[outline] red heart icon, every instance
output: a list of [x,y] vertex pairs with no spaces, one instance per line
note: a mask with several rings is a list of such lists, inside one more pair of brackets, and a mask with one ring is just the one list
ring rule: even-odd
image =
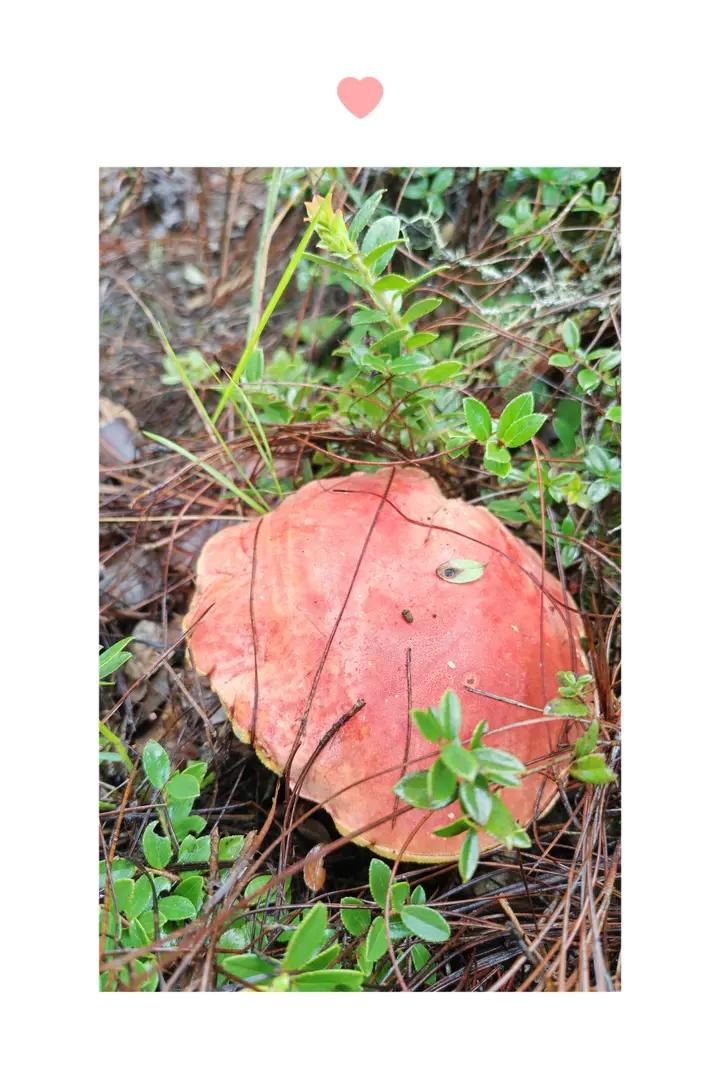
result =
[[363,118],[376,108],[383,95],[383,87],[380,81],[372,77],[367,77],[360,79],[352,77],[346,77],[341,80],[337,88],[338,97],[344,106],[354,115],[359,118]]

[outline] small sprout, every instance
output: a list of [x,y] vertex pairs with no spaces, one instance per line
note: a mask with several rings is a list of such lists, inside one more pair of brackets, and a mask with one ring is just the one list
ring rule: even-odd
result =
[[472,582],[482,577],[486,565],[474,560],[457,558],[448,561],[435,569],[437,574],[442,580],[459,584]]

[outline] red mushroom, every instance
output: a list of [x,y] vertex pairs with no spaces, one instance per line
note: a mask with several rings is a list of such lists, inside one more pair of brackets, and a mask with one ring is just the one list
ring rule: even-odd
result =
[[[588,670],[580,646],[580,618],[556,579],[543,568],[540,557],[485,509],[443,496],[433,478],[417,468],[389,468],[311,483],[259,520],[225,529],[208,540],[197,564],[197,590],[184,627],[192,628],[190,652],[198,670],[208,675],[242,741],[251,742],[264,764],[282,774],[291,756],[290,779],[293,787],[322,739],[359,698],[366,702],[322,747],[302,780],[301,795],[325,806],[342,834],[359,832],[355,840],[382,855],[435,864],[455,860],[463,837],[436,837],[432,831],[463,814],[456,803],[435,812],[404,845],[427,812],[414,809],[398,815],[393,786],[404,773],[428,767],[432,759],[412,761],[435,751],[410,721],[409,708],[436,706],[447,687],[459,694],[463,708],[462,738],[468,738],[480,719],[488,722],[487,744],[510,751],[526,764],[546,760],[563,738],[566,721],[524,709],[515,701],[541,710],[555,693],[558,670]],[[520,787],[503,792],[505,803],[523,826],[548,808],[558,791],[547,769],[527,773]],[[480,833],[483,848],[497,847],[497,840]]]

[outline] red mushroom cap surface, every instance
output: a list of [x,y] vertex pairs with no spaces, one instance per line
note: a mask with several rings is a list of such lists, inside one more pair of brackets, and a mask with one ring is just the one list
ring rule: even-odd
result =
[[[436,706],[447,687],[459,695],[463,712],[462,739],[468,738],[480,720],[488,721],[487,745],[507,750],[527,765],[542,761],[546,770],[527,773],[520,787],[503,789],[503,800],[523,827],[548,808],[558,792],[545,760],[567,736],[566,721],[468,691],[469,687],[541,709],[556,693],[558,670],[588,670],[580,645],[581,621],[569,598],[533,551],[486,509],[443,496],[433,478],[411,466],[311,482],[261,519],[222,530],[207,541],[198,561],[196,594],[185,622],[194,666],[209,677],[242,741],[252,742],[260,758],[275,772],[283,772],[300,731],[289,774],[293,787],[323,736],[361,698],[367,703],[327,740],[302,780],[301,796],[324,805],[340,831],[384,856],[431,863],[456,860],[463,836],[437,837],[432,832],[464,814],[457,803],[436,811],[418,828],[428,811],[413,809],[400,814],[392,787],[403,774],[429,767],[437,752],[411,722],[408,709]],[[462,584],[439,575],[439,568],[460,558],[485,564],[481,577]],[[480,832],[483,848],[497,847],[495,838]]]

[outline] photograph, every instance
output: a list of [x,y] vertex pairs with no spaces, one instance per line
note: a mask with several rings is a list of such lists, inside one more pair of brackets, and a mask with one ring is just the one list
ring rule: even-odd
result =
[[[621,169],[617,166],[449,165],[102,166],[99,170],[99,991],[110,992],[598,993],[622,991],[621,850]],[[364,117],[383,95],[378,80],[344,79],[337,94],[354,117]]]

